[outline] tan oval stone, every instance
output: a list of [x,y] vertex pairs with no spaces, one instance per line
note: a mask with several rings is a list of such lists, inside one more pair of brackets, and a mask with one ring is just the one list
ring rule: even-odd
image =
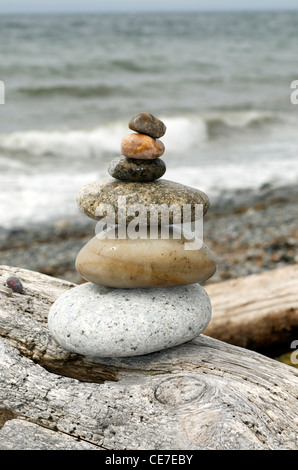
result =
[[149,136],[144,134],[133,133],[129,134],[122,139],[121,146],[121,154],[129,158],[142,159],[155,159],[164,154],[165,148],[164,144],[159,140],[157,140]]
[[[130,182],[116,181],[111,179],[107,181],[96,181],[88,184],[79,190],[77,197],[77,204],[81,211],[94,220],[102,220],[107,216],[100,208],[108,206],[112,208],[115,214],[115,224],[128,224],[136,218],[131,211],[135,204],[139,204],[143,205],[147,213],[147,224],[155,223],[152,219],[152,213],[157,214],[157,225],[166,224],[162,219],[163,213],[163,205],[169,207],[169,224],[173,224],[175,216],[175,208],[171,209],[173,205],[179,207],[181,212],[181,222],[189,222],[189,220],[184,220],[184,213],[183,209],[186,204],[191,208],[191,221],[196,220],[196,206],[202,205],[203,215],[207,214],[210,204],[208,196],[203,192],[197,189],[164,179],[162,179],[152,182]],[[125,201],[125,206],[119,205],[120,198]]]
[[178,239],[133,239],[100,239],[96,236],[89,241],[80,251],[76,259],[76,268],[79,274],[86,280],[95,284],[118,288],[140,288],[180,286],[202,282],[210,278],[216,271],[215,257],[212,251],[204,244],[198,250],[186,250],[184,244],[188,241],[184,238]]

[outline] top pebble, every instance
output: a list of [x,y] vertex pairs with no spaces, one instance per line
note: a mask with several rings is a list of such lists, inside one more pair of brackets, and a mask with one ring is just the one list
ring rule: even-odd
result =
[[166,127],[164,123],[149,113],[144,112],[138,114],[131,119],[129,123],[129,128],[132,130],[141,134],[145,134],[156,139],[160,138],[164,135],[166,131]]

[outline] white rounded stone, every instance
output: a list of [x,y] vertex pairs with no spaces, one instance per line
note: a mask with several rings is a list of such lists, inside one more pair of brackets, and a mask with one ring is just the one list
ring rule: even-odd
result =
[[211,319],[211,304],[208,296],[204,289],[198,284],[174,287],[141,289],[118,289],[101,286],[90,283],[86,283],[70,289],[59,297],[50,309],[48,320],[48,327],[54,339],[66,350],[86,356],[97,357],[121,357],[134,356],[152,353],[190,341],[204,331]]

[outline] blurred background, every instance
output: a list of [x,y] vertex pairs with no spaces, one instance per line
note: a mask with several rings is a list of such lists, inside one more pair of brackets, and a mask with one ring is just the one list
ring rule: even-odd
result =
[[80,213],[76,205],[76,193],[83,185],[97,179],[108,179],[107,166],[113,158],[120,155],[120,141],[129,132],[128,123],[133,115],[146,110],[166,123],[167,132],[162,139],[167,149],[163,157],[168,168],[164,178],[204,190],[212,202],[204,226],[205,241],[218,255],[218,272],[209,282],[220,281],[298,262],[297,204],[298,160],[298,106],[291,103],[291,83],[298,78],[297,53],[298,5],[293,1],[250,1],[248,7],[245,1],[154,1],[148,2],[126,1],[84,1],[32,2],[2,1],[0,8],[0,42],[1,60],[0,79],[5,83],[5,105],[0,105],[0,263],[32,269],[80,283],[74,268],[74,260],[79,250],[94,234],[95,223]]

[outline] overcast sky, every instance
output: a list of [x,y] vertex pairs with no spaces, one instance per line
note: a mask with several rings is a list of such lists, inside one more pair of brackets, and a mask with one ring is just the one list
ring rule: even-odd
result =
[[0,0],[0,13],[35,13],[50,12],[67,12],[71,13],[82,12],[122,12],[145,11],[177,11],[232,10],[273,10],[298,9],[298,0],[190,0],[152,0],[148,1],[132,0],[41,0]]

